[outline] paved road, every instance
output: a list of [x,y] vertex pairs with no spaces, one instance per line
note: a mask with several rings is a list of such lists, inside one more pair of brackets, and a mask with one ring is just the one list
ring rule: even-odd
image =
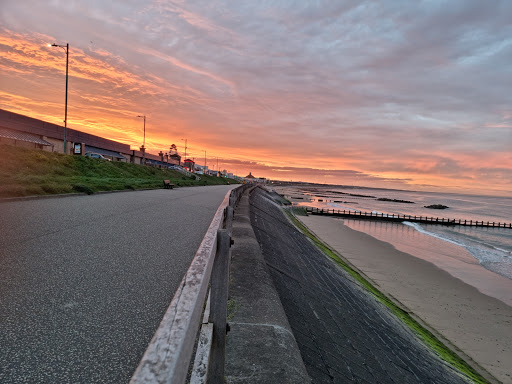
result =
[[214,186],[132,192],[0,203],[0,383],[121,383],[128,382],[156,329],[224,196],[233,186]]
[[467,382],[429,350],[380,303],[355,283],[351,277],[332,262],[301,233],[291,225],[278,207],[260,190],[256,190],[251,196],[251,221],[267,264],[296,339],[306,368],[314,383],[394,383],[407,384],[432,383],[461,384]]

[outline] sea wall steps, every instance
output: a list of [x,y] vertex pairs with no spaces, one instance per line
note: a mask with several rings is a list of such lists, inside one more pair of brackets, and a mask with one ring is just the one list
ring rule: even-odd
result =
[[326,209],[315,208],[309,207],[305,207],[307,213],[317,215],[325,215],[357,219],[365,219],[383,221],[401,222],[405,221],[428,224],[435,224],[451,226],[455,225],[462,226],[480,227],[503,228],[512,228],[512,223],[506,223],[496,222],[455,219],[422,216],[402,215],[381,213],[344,210]]

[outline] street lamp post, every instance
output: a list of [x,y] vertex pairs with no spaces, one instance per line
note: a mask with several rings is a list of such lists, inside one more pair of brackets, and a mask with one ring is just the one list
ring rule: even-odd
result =
[[143,141],[142,149],[143,155],[143,165],[145,165],[145,130],[146,130],[145,126],[146,120],[146,116],[144,115],[139,115],[136,117],[143,118],[144,122]]
[[180,140],[185,141],[185,148],[184,155],[186,161],[187,142],[187,139],[182,139]]
[[204,168],[204,174],[206,174],[206,150],[203,150],[205,155],[204,161],[205,159]]
[[69,56],[69,43],[66,43],[66,45],[59,45],[54,43],[52,44],[48,44],[48,46],[53,47],[60,47],[64,49],[66,53],[66,81],[65,102],[65,115],[64,124],[65,122],[64,131],[64,153],[68,154],[67,153],[67,115],[68,93],[68,78]]

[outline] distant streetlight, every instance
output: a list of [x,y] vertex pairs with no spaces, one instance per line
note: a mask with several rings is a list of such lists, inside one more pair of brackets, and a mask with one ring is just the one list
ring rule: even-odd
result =
[[64,124],[65,122],[64,131],[64,153],[67,153],[67,115],[68,93],[68,78],[69,56],[69,44],[68,42],[65,46],[63,45],[59,45],[54,43],[52,44],[48,44],[49,47],[59,47],[64,49],[66,53],[66,82],[65,103],[65,115]]
[[145,126],[146,120],[146,116],[144,115],[139,115],[136,117],[143,118],[144,122],[144,129],[143,140],[143,144],[141,148],[143,153],[143,165],[145,165],[145,130],[146,130]]
[[204,174],[206,174],[206,150],[203,150],[203,151],[205,155],[205,159],[203,160],[205,160],[204,169]]
[[187,142],[187,139],[181,139],[181,141],[185,141],[185,148],[184,155],[186,161]]

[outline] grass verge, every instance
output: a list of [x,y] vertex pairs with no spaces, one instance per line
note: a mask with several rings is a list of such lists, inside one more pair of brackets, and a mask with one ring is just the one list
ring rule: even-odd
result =
[[173,170],[162,169],[121,162],[112,162],[80,156],[67,155],[39,150],[22,148],[4,144],[0,144],[0,197],[14,197],[71,193],[85,193],[90,194],[101,191],[132,190],[158,188],[163,188],[163,179],[167,179],[178,187],[189,186],[198,186],[237,183],[235,180],[204,175],[200,175],[200,180],[196,180],[194,176],[187,176]]
[[464,360],[440,341],[437,337],[415,320],[412,316],[397,305],[373,285],[353,267],[345,261],[334,251],[319,239],[299,220],[294,215],[292,211],[285,209],[285,212],[296,227],[316,245],[323,252],[347,272],[378,300],[386,306],[428,346],[446,362],[477,384],[488,384],[489,382]]

